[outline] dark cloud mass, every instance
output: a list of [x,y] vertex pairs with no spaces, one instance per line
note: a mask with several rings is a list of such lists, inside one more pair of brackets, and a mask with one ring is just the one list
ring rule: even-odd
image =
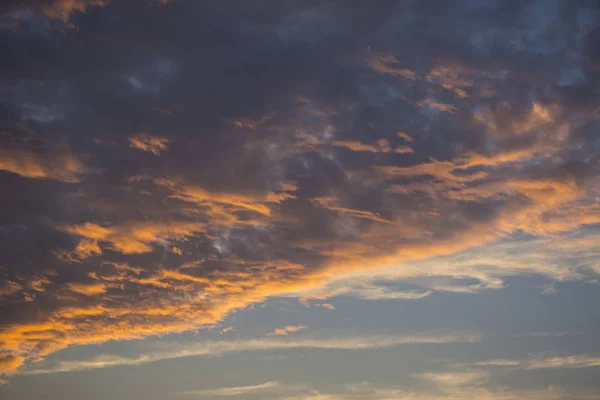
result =
[[[0,194],[0,374],[11,375],[23,365],[70,346],[192,330],[215,323],[232,312],[271,296],[319,291],[329,279],[344,273],[455,253],[519,235],[553,241],[599,223],[600,7],[596,1],[379,1],[376,7],[369,1],[201,1],[42,0],[4,3],[0,8]],[[501,283],[483,282],[482,273],[466,268],[453,276],[480,281],[483,287],[502,287]],[[593,279],[600,270],[586,263],[570,279]],[[560,271],[523,270],[560,279]],[[582,241],[570,247],[575,252],[598,244]],[[423,276],[451,274],[443,271],[422,271]]]

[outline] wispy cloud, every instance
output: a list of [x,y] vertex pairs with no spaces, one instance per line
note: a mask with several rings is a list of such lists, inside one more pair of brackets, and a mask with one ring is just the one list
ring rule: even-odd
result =
[[222,356],[227,354],[245,352],[256,352],[298,349],[362,350],[364,349],[389,348],[405,345],[418,344],[437,344],[478,342],[482,340],[482,335],[474,333],[453,333],[434,335],[425,333],[421,335],[407,336],[367,336],[286,340],[262,339],[230,341],[210,341],[197,343],[173,344],[166,346],[166,350],[142,354],[136,357],[128,358],[112,355],[100,355],[87,360],[61,360],[46,368],[24,369],[18,373],[25,375],[33,375],[96,369],[126,365],[140,365],[162,360],[198,356]]
[[216,396],[236,396],[259,392],[267,392],[281,389],[280,383],[276,381],[270,381],[261,384],[245,386],[231,387],[226,387],[211,389],[179,392],[172,394],[176,396],[191,396],[195,397]]
[[286,400],[413,400],[514,400],[526,399],[530,400],[587,399],[599,399],[598,395],[589,390],[567,390],[552,386],[544,388],[531,389],[489,388],[485,379],[481,380],[478,373],[469,373],[459,377],[457,374],[448,375],[434,372],[417,378],[426,382],[427,386],[421,389],[406,388],[396,385],[378,385],[367,382],[354,383],[338,389],[326,391],[320,390],[306,390],[302,393],[288,395],[282,398]]
[[586,355],[571,355],[569,356],[563,356],[539,358],[533,358],[521,360],[515,359],[493,359],[464,364],[460,366],[493,367],[503,368],[503,367],[527,370],[560,369],[575,369],[600,367],[600,356]]
[[165,138],[149,135],[137,135],[129,138],[130,146],[139,150],[150,152],[158,156],[162,152],[167,150],[169,141],[167,138]]
[[452,104],[450,104],[439,102],[431,98],[426,98],[416,103],[417,106],[422,107],[426,107],[426,106],[445,112],[454,113],[457,109],[457,107]]
[[400,76],[404,78],[413,80],[417,78],[417,73],[407,68],[401,67],[402,63],[391,54],[387,53],[380,53],[374,52],[369,54],[365,61],[365,65],[374,71],[380,74],[395,76]]

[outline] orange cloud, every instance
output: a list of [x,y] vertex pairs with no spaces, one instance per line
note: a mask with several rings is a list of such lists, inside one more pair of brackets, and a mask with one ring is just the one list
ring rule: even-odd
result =
[[387,153],[391,152],[391,147],[389,143],[386,139],[380,139],[373,145],[365,144],[359,141],[345,140],[347,141],[338,140],[330,142],[332,146],[345,148],[352,151],[363,152],[382,152]]
[[0,170],[7,171],[27,178],[40,179],[51,179],[70,183],[79,182],[81,175],[88,171],[80,160],[69,154],[37,154],[29,151],[16,149],[0,149]]
[[19,292],[21,289],[22,291],[22,286],[16,282],[8,280],[3,283],[3,284],[0,288],[0,296],[5,296],[7,297]]
[[352,209],[338,206],[337,201],[334,197],[327,196],[329,197],[325,197],[315,198],[311,200],[319,206],[339,213],[346,216],[364,219],[382,223],[389,223],[389,221],[378,215],[374,213],[368,211]]
[[190,186],[166,179],[154,179],[155,184],[169,188],[172,192],[171,197],[187,202],[196,204],[200,206],[208,208],[208,213],[215,217],[222,218],[233,222],[237,219],[231,214],[237,211],[250,211],[258,214],[264,217],[269,217],[273,216],[272,204],[276,204],[296,197],[291,192],[297,189],[294,185],[288,184],[284,184],[281,189],[275,192],[270,192],[262,194],[252,194],[217,192],[212,192],[198,186]]
[[[164,263],[140,266],[105,262],[91,268],[84,281],[57,282],[37,277],[2,286],[2,296],[16,296],[21,291],[28,293],[35,306],[35,294],[45,290],[45,297],[55,297],[60,307],[31,322],[11,324],[0,332],[0,341],[7,354],[24,359],[38,359],[68,346],[138,338],[212,326],[231,313],[272,296],[297,295],[307,299],[323,299],[344,294],[367,299],[418,299],[438,290],[473,293],[487,288],[502,288],[502,273],[481,267],[498,255],[478,258],[476,267],[459,258],[431,265],[425,263],[430,256],[449,257],[458,253],[491,244],[515,231],[523,231],[544,238],[554,238],[587,224],[600,223],[600,215],[593,186],[573,176],[531,176],[523,162],[537,157],[551,159],[557,147],[541,138],[531,146],[519,148],[506,147],[489,154],[465,153],[446,161],[432,159],[421,164],[373,166],[368,172],[378,184],[392,182],[381,194],[381,206],[374,211],[351,208],[351,199],[329,196],[298,200],[311,206],[330,210],[333,223],[358,219],[375,222],[363,225],[351,235],[314,239],[301,237],[284,244],[274,252],[265,260],[238,259],[226,252],[197,261],[184,259],[178,267]],[[200,232],[215,239],[215,231],[230,231],[259,222],[266,226],[281,224],[293,229],[294,220],[280,215],[281,203],[300,195],[294,182],[285,182],[272,192],[212,191],[172,179],[139,177],[131,180],[132,185],[147,179],[169,192],[168,197],[184,201],[187,213],[170,223],[128,220],[106,225],[90,222],[59,227],[80,239],[69,255],[80,262],[110,250],[129,255],[147,253],[158,243],[173,251]],[[525,266],[512,260],[504,265],[503,274],[515,274],[525,271],[560,278],[578,276],[528,259]],[[428,281],[420,290],[404,291],[382,288],[368,278],[422,279],[425,273],[440,279]],[[492,200],[500,205],[487,219],[468,218],[459,206],[464,201],[484,204]],[[559,111],[534,110],[531,118],[543,121],[522,133],[553,125]],[[282,256],[288,249],[322,260],[314,265]],[[458,287],[440,278],[445,277],[474,278],[478,283]],[[305,142],[318,146],[334,146],[336,142],[306,135]],[[426,200],[409,206],[402,202],[403,196],[416,194]],[[278,328],[287,334],[302,325]],[[382,141],[374,146],[381,150],[390,144]],[[187,257],[194,252],[185,247]]]
[[113,227],[103,227],[94,223],[88,222],[84,224],[64,227],[62,229],[67,232],[84,238],[69,255],[82,259],[102,253],[99,243],[113,250],[126,254],[133,254],[146,253],[152,251],[151,244],[161,241],[175,240],[204,230],[205,225],[201,223],[189,222],[176,222],[168,224],[162,224],[150,222],[136,223]]
[[150,152],[156,155],[160,155],[162,151],[166,151],[168,147],[169,140],[165,138],[155,136],[147,135],[142,134],[129,138],[130,146],[143,151]]
[[93,296],[94,295],[102,294],[106,293],[107,288],[105,284],[101,283],[88,284],[72,283],[68,283],[67,285],[69,289],[75,292],[80,294]]
[[405,167],[389,166],[383,167],[377,166],[376,169],[389,176],[402,177],[409,177],[430,176],[440,180],[447,184],[470,182],[486,178],[488,174],[482,171],[460,174],[458,170],[462,168],[462,166],[451,161],[440,161],[432,159],[430,163],[419,164]]
[[268,335],[281,336],[286,336],[290,333],[301,331],[306,329],[309,327],[306,325],[289,325],[282,328],[278,328],[276,329],[271,333]]
[[[0,354],[0,376],[6,375],[10,375],[17,371],[21,365],[23,365],[25,358],[11,354],[4,355]],[[0,385],[6,382],[1,379],[0,380]]]

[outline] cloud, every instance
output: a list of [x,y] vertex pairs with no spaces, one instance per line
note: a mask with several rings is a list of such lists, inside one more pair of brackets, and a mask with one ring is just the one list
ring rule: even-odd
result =
[[295,340],[282,340],[266,339],[227,341],[211,341],[181,344],[169,344],[166,350],[143,354],[133,358],[128,358],[111,355],[100,355],[88,360],[63,360],[56,362],[48,368],[37,367],[20,370],[18,374],[31,375],[98,369],[124,365],[138,365],[150,363],[160,360],[199,356],[220,356],[233,353],[246,352],[256,352],[298,349],[359,350],[381,348],[390,348],[403,345],[418,344],[436,344],[470,342],[479,342],[482,338],[479,334],[469,333],[453,333],[433,335],[425,333],[420,335],[408,336],[388,336],[382,335],[350,337],[322,338]]
[[457,109],[457,107],[451,104],[442,103],[435,100],[431,98],[425,98],[415,103],[420,107],[430,107],[440,111],[451,113],[454,113]]
[[553,357],[540,360],[534,360],[530,361],[526,364],[525,369],[549,369],[564,368],[573,369],[595,367],[600,366],[600,357],[596,357],[584,355],[575,356],[559,357]]
[[472,365],[482,367],[507,367],[526,370],[562,369],[575,369],[599,367],[600,365],[600,357],[588,355],[571,355],[571,356],[536,358],[525,360],[503,359],[494,359],[472,363]]
[[[362,299],[418,300],[439,291],[470,294],[506,288],[508,278],[536,275],[555,281],[597,281],[597,230],[600,223],[597,142],[597,23],[568,15],[596,15],[593,6],[569,5],[542,13],[498,2],[479,6],[466,2],[448,8],[425,35],[420,28],[431,22],[431,7],[425,2],[386,3],[379,6],[341,7],[339,1],[308,9],[285,1],[270,10],[271,19],[257,9],[178,2],[176,7],[156,7],[144,1],[125,6],[139,18],[124,31],[121,26],[124,1],[5,1],[0,8],[11,25],[3,45],[5,84],[0,92],[0,192],[1,218],[0,263],[6,282],[0,289],[1,303],[10,305],[11,313],[2,313],[0,339],[5,354],[33,361],[72,346],[182,332],[218,324],[225,317],[272,296],[299,296],[310,300],[349,295]],[[61,26],[79,27],[52,33],[47,18]],[[155,29],[166,20],[184,29]],[[61,110],[61,118],[45,115],[47,110]],[[541,24],[539,14],[557,23]],[[523,29],[514,30],[514,21],[523,21]],[[51,147],[52,143],[68,143],[70,147]]]
[[168,149],[168,145],[169,141],[167,138],[158,137],[149,135],[137,135],[129,138],[130,146],[139,150],[150,152],[157,156]]
[[69,283],[68,287],[73,291],[80,294],[89,295],[94,296],[92,295],[104,294],[106,291],[106,285],[102,283],[91,284]]
[[[340,271],[319,284],[299,292],[291,292],[288,296],[300,296],[305,299],[326,299],[338,296],[348,296],[368,300],[402,299],[407,300],[423,298],[437,291],[460,293],[476,293],[487,290],[498,290],[505,287],[504,279],[524,275],[540,275],[556,281],[585,280],[593,281],[598,268],[595,255],[599,245],[594,235],[587,240],[567,236],[563,238],[530,240],[526,242],[501,241],[497,243],[444,256],[437,256],[430,259],[416,260],[402,263],[400,268],[392,262],[388,267],[381,267],[374,271]],[[408,290],[407,285],[420,287]]]
[[309,327],[306,325],[289,325],[282,328],[278,328],[273,331],[268,335],[277,336],[286,336],[290,333],[301,331],[306,329]]
[[234,331],[233,327],[229,326],[227,327],[226,327],[220,330],[219,332],[221,335],[226,333]]
[[365,65],[377,73],[394,76],[400,76],[407,79],[417,79],[417,74],[413,71],[401,67],[401,62],[397,60],[394,56],[388,53],[372,53],[365,59]]
[[380,139],[374,144],[365,144],[359,141],[352,141],[336,140],[331,142],[331,146],[345,148],[352,151],[361,152],[370,152],[375,153],[380,152],[387,153],[391,152],[391,148],[388,141],[385,139]]
[[[53,0],[49,1],[37,0],[28,0],[20,3],[9,1],[8,6],[14,9],[29,9],[38,12],[48,19],[61,21],[68,27],[73,27],[70,21],[71,15],[77,12],[85,13],[88,8],[93,7],[104,7],[109,4],[110,0]],[[14,5],[10,6],[12,2]]]
[[473,371],[469,372],[453,372],[431,373],[426,373],[419,376],[422,379],[424,379],[438,386],[448,387],[467,386],[484,383],[488,380],[488,373],[484,371]]
[[0,374],[5,375],[11,375],[24,363],[25,359],[21,357],[9,354],[7,355],[0,355]]
[[414,152],[410,147],[406,146],[398,146],[400,147],[396,147],[394,150],[395,153],[404,154],[412,153]]
[[381,138],[370,144],[357,140],[332,140],[332,134],[326,134],[322,137],[318,137],[312,134],[303,132],[297,135],[299,140],[296,144],[296,147],[304,150],[313,150],[318,149],[322,150],[333,147],[336,148],[343,148],[353,152],[380,153],[389,153],[393,151],[389,141],[385,138]]
[[198,186],[187,185],[176,181],[163,178],[158,178],[153,181],[157,185],[168,189],[172,191],[170,197],[187,202],[196,204],[205,207],[209,207],[207,213],[216,220],[223,218],[229,223],[236,221],[235,216],[231,213],[242,211],[250,211],[268,217],[272,215],[272,209],[273,205],[278,204],[284,201],[295,198],[293,194],[294,187],[282,183],[282,187],[277,190],[259,194],[253,193],[244,193],[228,192],[210,191]]
[[[469,376],[474,374],[468,374],[462,377],[468,381],[457,385],[453,380],[448,384],[425,379],[429,386],[421,389],[404,388],[399,385],[378,385],[368,382],[352,383],[336,390],[324,390],[306,389],[299,393],[288,395],[282,398],[289,400],[378,400],[403,399],[416,400],[457,399],[480,400],[502,400],[533,399],[537,400],[556,399],[592,399],[597,397],[592,391],[580,390],[566,390],[561,388],[550,386],[546,388],[530,389],[490,388],[475,381],[468,382]],[[448,374],[442,373],[429,373],[430,378],[448,378]]]
[[79,182],[81,175],[88,171],[81,161],[74,156],[69,154],[39,154],[24,150],[4,148],[6,149],[0,149],[0,170],[10,172],[26,178],[39,179],[50,179],[64,182],[73,183]]
[[410,143],[414,142],[414,138],[409,135],[405,132],[398,132],[397,135],[400,138]]
[[259,392],[268,392],[281,389],[280,383],[276,381],[271,381],[260,384],[247,386],[229,387],[191,391],[187,391],[175,393],[176,396],[198,396],[202,397],[207,396],[236,396]]
[[124,254],[136,254],[152,252],[151,244],[163,241],[174,240],[181,237],[190,236],[204,229],[204,225],[200,223],[186,222],[165,224],[165,225],[150,222],[113,227],[103,227],[94,223],[88,222],[82,224],[62,228],[67,232],[84,238],[70,254],[81,259],[103,253],[97,242],[106,244],[111,250],[120,252]]
[[367,211],[363,210],[359,210],[343,207],[337,206],[338,200],[330,196],[310,199],[319,206],[346,216],[363,219],[369,220],[382,223],[389,223],[389,221],[374,213]]

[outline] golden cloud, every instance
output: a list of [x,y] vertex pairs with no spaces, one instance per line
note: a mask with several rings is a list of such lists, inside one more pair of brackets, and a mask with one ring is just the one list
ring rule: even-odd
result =
[[301,331],[306,329],[309,327],[306,325],[289,325],[284,327],[275,329],[274,331],[269,334],[269,335],[282,336],[286,336],[290,333]]
[[79,182],[81,175],[88,171],[80,160],[74,156],[69,154],[37,154],[29,151],[16,149],[0,149],[0,170],[7,171],[27,178],[40,179],[50,179],[72,183]]
[[141,134],[133,137],[129,137],[130,146],[139,150],[150,152],[157,156],[161,154],[161,152],[166,151],[168,147],[169,139],[150,135]]

